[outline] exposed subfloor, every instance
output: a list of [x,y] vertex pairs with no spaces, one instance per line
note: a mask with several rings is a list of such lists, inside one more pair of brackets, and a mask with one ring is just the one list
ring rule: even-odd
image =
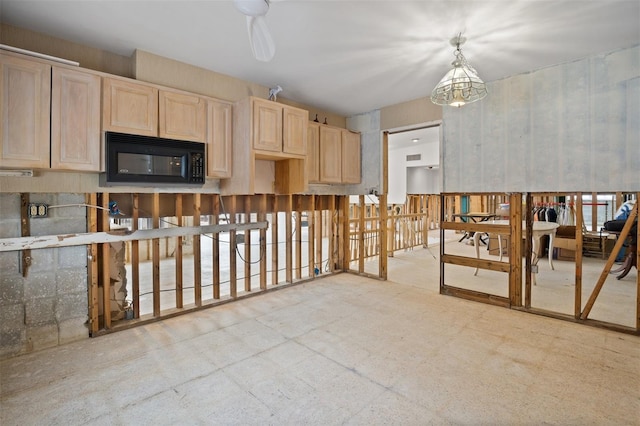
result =
[[[0,361],[0,425],[92,424],[233,424],[288,425],[311,424],[388,424],[411,425],[434,424],[585,424],[640,425],[640,341],[639,337],[469,301],[438,294],[439,270],[436,247],[399,253],[389,261],[389,282],[348,274],[332,276],[168,320]],[[474,276],[468,267],[459,276]]]

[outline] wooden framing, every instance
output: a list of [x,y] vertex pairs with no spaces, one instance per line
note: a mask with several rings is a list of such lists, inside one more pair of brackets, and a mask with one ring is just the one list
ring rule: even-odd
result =
[[[582,309],[583,273],[583,207],[590,207],[592,229],[597,229],[599,221],[605,220],[609,217],[597,219],[597,209],[602,203],[597,201],[597,194],[590,194],[593,201],[586,206],[582,201],[583,193],[524,193],[524,215],[522,209],[522,194],[510,194],[510,225],[506,231],[502,226],[479,223],[458,223],[444,219],[441,224],[440,265],[440,293],[527,311],[564,320],[571,320],[594,326],[640,335],[640,274],[636,274],[635,328],[597,320],[589,319],[589,314],[608,276],[616,256],[638,215],[638,203],[634,208],[618,238],[586,304]],[[531,307],[532,264],[530,256],[523,256],[522,245],[517,243],[522,239],[522,222],[527,223],[524,243],[524,253],[531,253],[531,248],[533,216],[531,212],[535,204],[534,199],[541,203],[553,203],[557,197],[568,198],[567,205],[575,206],[575,287],[573,301],[573,315],[553,312]],[[510,248],[512,255],[507,263],[453,255],[445,253],[445,230],[451,230],[469,232],[491,232],[495,234],[511,235]],[[445,284],[445,264],[458,265],[504,272],[509,274],[508,299],[498,296]],[[450,218],[457,209],[463,194],[442,194],[440,212],[443,218]],[[616,193],[617,206],[622,202],[622,194]],[[524,283],[522,279],[522,269],[523,258],[525,275]],[[523,306],[521,292],[524,284],[524,304]],[[640,255],[636,254],[636,264],[640,264]],[[635,200],[640,199],[640,193],[634,193]],[[483,198],[492,194],[475,194]],[[640,239],[640,229],[636,238]]]

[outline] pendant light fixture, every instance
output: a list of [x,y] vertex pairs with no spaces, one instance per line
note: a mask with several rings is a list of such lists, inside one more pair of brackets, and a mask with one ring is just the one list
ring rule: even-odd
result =
[[456,59],[452,62],[453,68],[444,76],[433,90],[431,95],[431,99],[434,104],[460,107],[468,103],[474,102],[484,98],[487,94],[486,85],[478,76],[476,70],[468,64],[459,47],[467,40],[459,34],[459,35],[450,40],[451,45],[456,47],[454,54]]

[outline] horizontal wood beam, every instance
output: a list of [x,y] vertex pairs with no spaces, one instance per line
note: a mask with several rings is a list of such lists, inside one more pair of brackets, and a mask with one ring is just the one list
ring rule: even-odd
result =
[[451,255],[442,255],[442,262],[448,264],[471,267],[490,270],[501,272],[505,272],[505,273],[510,271],[510,264],[506,262],[502,262],[490,260],[479,259],[461,256]]
[[447,230],[454,230],[476,232],[490,233],[504,235],[510,235],[510,225],[503,225],[491,224],[490,222],[482,223],[483,222],[475,223],[451,222],[445,222],[440,223],[441,228]]
[[127,230],[116,230],[108,232],[80,233],[60,235],[35,236],[12,238],[6,238],[0,239],[0,252],[4,252],[31,249],[53,248],[103,243],[173,237],[225,232],[232,230],[240,231],[244,230],[265,229],[269,228],[267,221],[242,224],[217,224],[202,226],[162,228],[131,231]]

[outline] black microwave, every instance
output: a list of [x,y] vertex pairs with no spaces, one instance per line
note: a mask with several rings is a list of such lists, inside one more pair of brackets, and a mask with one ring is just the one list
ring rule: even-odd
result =
[[101,184],[105,186],[122,185],[138,186],[189,185],[203,185],[205,181],[206,168],[205,161],[205,144],[203,143],[112,132],[105,132],[105,172],[101,177]]

